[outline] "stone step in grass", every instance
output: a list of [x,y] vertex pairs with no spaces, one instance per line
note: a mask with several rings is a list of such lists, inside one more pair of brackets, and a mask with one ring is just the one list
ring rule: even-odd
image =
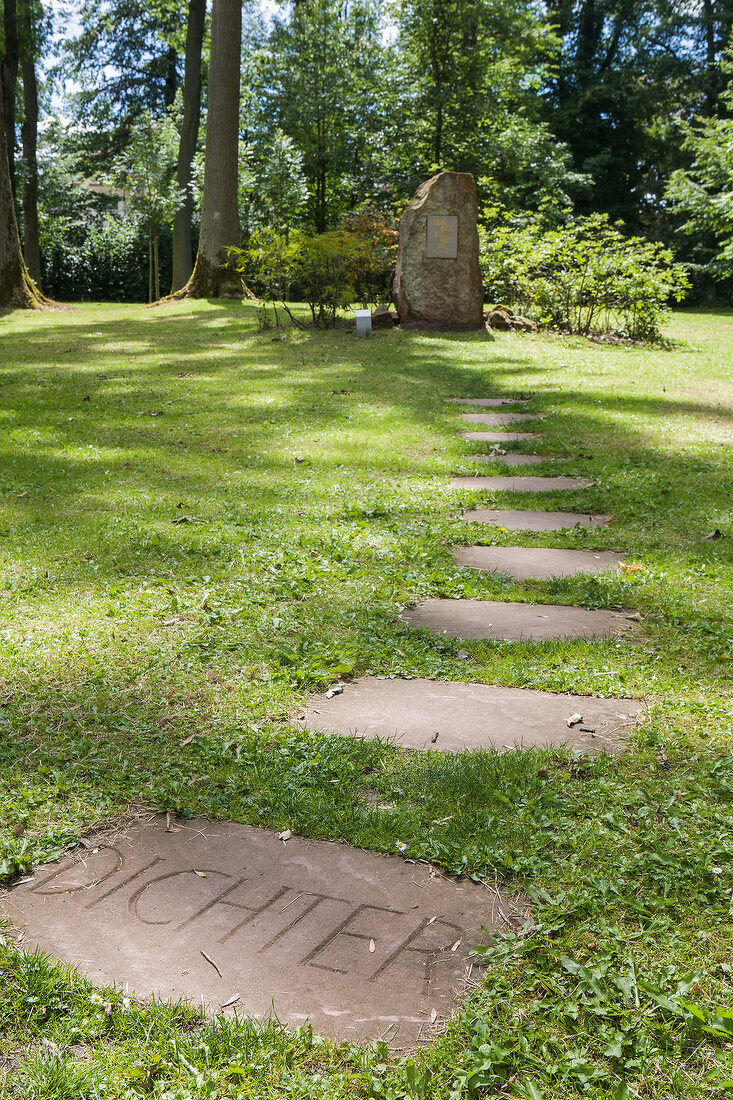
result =
[[530,399],[527,397],[509,397],[477,398],[449,397],[444,400],[450,403],[455,403],[479,407],[497,407],[509,404],[515,404],[524,403]]
[[481,424],[488,426],[498,426],[509,425],[526,421],[545,420],[545,413],[464,413],[460,415],[460,419],[468,423]]
[[80,963],[81,972],[95,983],[120,986],[138,996],[202,1002],[211,1012],[228,1008],[262,1019],[274,1016],[292,1028],[311,1022],[314,1031],[340,1041],[377,1040],[385,1036],[398,1048],[411,1048],[452,1011],[475,944],[486,940],[481,928],[494,929],[506,922],[501,913],[518,914],[512,900],[464,879],[447,878],[430,867],[336,843],[301,838],[235,823],[197,818],[167,824],[165,816],[155,815],[96,838],[96,846],[67,856],[51,870],[45,866],[6,895],[1,911],[24,933],[24,950],[39,949],[66,963]]
[[580,527],[586,528],[607,526],[611,521],[612,517],[602,514],[587,514],[556,511],[496,509],[475,509],[463,513],[460,518],[465,522],[476,523],[503,528],[509,530],[547,531],[564,530]]
[[585,478],[542,476],[503,476],[455,476],[449,481],[452,487],[478,491],[489,490],[493,491],[532,492],[555,491],[584,488],[590,485],[591,481]]
[[453,560],[460,566],[484,572],[506,575],[516,580],[549,579],[580,575],[595,574],[615,570],[621,561],[621,556],[613,552],[517,547],[472,546],[455,548],[452,552]]
[[465,455],[466,460],[484,462],[495,462],[507,466],[517,466],[568,461],[568,459],[563,457],[556,458],[535,454],[503,454],[490,452],[492,453],[480,453]]
[[574,606],[529,604],[471,599],[425,598],[413,608],[403,611],[400,620],[412,627],[426,629],[432,633],[467,640],[520,641],[540,641],[566,639],[578,639],[591,640],[620,637],[635,630],[636,623],[628,618],[629,613],[606,610],[588,610]]
[[500,432],[478,431],[467,431],[458,433],[459,438],[471,442],[479,442],[502,443],[515,441],[516,442],[530,442],[539,440],[543,437],[537,433],[515,432],[510,431]]
[[[505,750],[564,745],[587,752],[618,751],[642,710],[641,702],[629,699],[605,699],[478,684],[426,680],[373,677],[346,684],[342,694],[327,698],[325,694],[314,696],[296,722],[298,726],[327,733],[372,739],[388,739],[405,748],[457,752],[469,749]],[[569,728],[567,720],[578,714],[581,718]]]

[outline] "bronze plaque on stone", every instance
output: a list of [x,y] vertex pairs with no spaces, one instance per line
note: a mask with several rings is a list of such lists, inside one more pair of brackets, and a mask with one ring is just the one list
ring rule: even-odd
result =
[[441,258],[456,259],[458,251],[458,215],[427,215],[427,249],[426,254],[428,258]]

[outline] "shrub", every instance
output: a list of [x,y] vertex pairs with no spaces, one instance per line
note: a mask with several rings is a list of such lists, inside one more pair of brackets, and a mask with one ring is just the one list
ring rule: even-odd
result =
[[[145,301],[148,289],[147,273],[148,255],[147,231],[139,218],[125,218],[110,214],[99,217],[91,213],[85,224],[66,219],[49,219],[41,231],[42,265],[42,282],[46,293],[57,300]],[[170,232],[166,230],[161,234],[161,258],[165,270],[170,269]]]
[[481,258],[488,299],[516,307],[542,325],[570,333],[587,334],[596,331],[619,331],[635,340],[652,340],[660,338],[660,327],[669,299],[681,300],[689,284],[683,266],[674,262],[670,249],[639,237],[625,237],[618,226],[610,224],[607,215],[595,214],[553,230],[543,231],[533,224],[518,228],[505,224],[481,231]]
[[249,281],[266,303],[272,302],[278,324],[277,303],[283,304],[292,297],[307,301],[315,327],[333,327],[336,323],[338,310],[347,308],[356,300],[367,303],[378,299],[389,284],[394,263],[396,233],[376,211],[367,211],[355,216],[337,230],[319,235],[308,235],[295,231],[288,238],[270,229],[259,230],[253,234],[247,251],[235,250],[240,258],[240,271],[246,269]]
[[371,302],[389,301],[399,242],[399,233],[393,221],[374,208],[368,206],[342,221],[340,228],[343,232],[356,237],[363,245],[354,257],[352,276],[357,299],[366,309]]
[[356,298],[356,270],[365,263],[366,246],[360,238],[342,231],[335,231],[301,238],[296,255],[297,280],[302,288],[303,296],[310,308],[314,325],[318,327],[335,327],[338,308],[347,308]]

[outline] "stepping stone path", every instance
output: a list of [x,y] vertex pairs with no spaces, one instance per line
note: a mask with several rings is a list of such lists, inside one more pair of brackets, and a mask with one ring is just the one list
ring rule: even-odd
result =
[[534,454],[501,454],[492,452],[487,454],[483,453],[470,454],[466,456],[467,459],[484,462],[494,462],[509,466],[517,466],[535,464],[547,462],[556,462],[567,461],[567,459],[561,458],[551,458],[546,456]]
[[572,529],[577,526],[586,528],[607,526],[611,521],[611,516],[551,511],[481,509],[464,512],[460,518],[465,521],[501,527],[510,530],[523,530],[544,531]]
[[466,414],[461,414],[461,419],[469,423],[482,424],[488,426],[497,426],[509,425],[526,421],[534,421],[546,419],[544,414],[526,413],[468,413]]
[[479,431],[475,432],[459,432],[459,437],[464,440],[472,442],[490,442],[494,443],[498,442],[503,443],[508,441],[529,442],[540,439],[542,437],[536,433],[514,432],[498,432]]
[[497,407],[509,404],[517,404],[526,402],[530,398],[522,397],[479,398],[469,398],[451,397],[446,399],[448,402],[481,407]]
[[[275,1015],[290,1026],[306,1024],[339,1040],[387,1039],[397,1049],[408,1049],[430,1035],[432,1026],[451,1011],[476,963],[468,958],[472,948],[501,923],[522,926],[510,899],[461,879],[444,877],[431,867],[349,847],[231,823],[194,820],[168,826],[164,818],[155,816],[85,842],[85,848],[0,894],[0,911],[24,932],[24,950],[38,949],[79,966],[92,981],[128,988],[142,996],[195,999],[217,1011],[233,1008],[256,1017]],[[477,747],[505,750],[535,745],[570,745],[590,751],[616,750],[642,707],[631,699],[606,700],[473,684],[372,678],[347,685],[342,694],[322,695],[295,723],[328,733],[391,738],[406,747],[452,752]],[[400,617],[409,625],[464,639],[529,640],[614,638],[635,628],[627,615],[611,611],[478,600],[426,599]],[[481,570],[502,570],[516,577],[568,575],[614,567],[616,555],[577,551],[474,547],[455,550],[457,563]],[[516,529],[549,530],[606,524],[610,517],[557,512],[485,511],[466,512],[462,519]],[[574,478],[458,478],[452,484],[462,488],[525,490],[576,488],[588,483]],[[462,414],[465,421],[493,426],[543,419],[543,413]],[[539,439],[529,432],[459,432],[464,440],[504,443]],[[517,465],[551,461],[540,455],[474,455],[474,459]],[[448,398],[466,405],[499,406],[526,398]]]
[[547,579],[585,574],[595,574],[616,569],[622,558],[615,553],[559,549],[472,546],[454,549],[453,557],[458,565],[484,572],[493,572],[508,575],[518,580],[535,579]]
[[46,867],[6,894],[4,911],[25,932],[24,951],[37,947],[69,963],[77,963],[91,981],[128,988],[138,995],[202,1001],[215,1011],[233,1005],[239,1012],[264,1018],[273,1014],[292,1027],[310,1021],[316,1031],[344,1040],[387,1037],[397,1048],[411,1047],[431,1030],[431,1023],[451,1012],[473,962],[468,957],[472,947],[488,938],[482,930],[512,923],[513,903],[468,881],[444,877],[431,867],[338,844],[292,837],[284,842],[276,832],[237,824],[194,819],[166,828],[166,817],[159,816],[98,838],[98,846],[64,858],[50,872]]
[[541,476],[532,477],[506,476],[485,477],[481,476],[458,476],[452,478],[450,482],[451,486],[479,491],[484,490],[495,490],[529,492],[555,491],[587,487],[591,482],[584,478]]
[[[454,752],[470,749],[495,749],[499,751],[534,746],[560,746],[571,742],[573,748],[593,752],[619,750],[622,746],[622,733],[630,728],[642,708],[638,702],[627,699],[603,699],[477,684],[396,679],[365,678],[345,686],[342,695],[317,697],[298,720],[305,728],[332,734],[393,740],[402,747]],[[566,722],[577,713],[583,717],[570,728]]]
[[573,606],[555,605],[540,605],[469,599],[451,599],[429,598],[419,602],[415,608],[404,611],[400,617],[402,621],[413,627],[426,629],[435,634],[446,635],[463,640],[522,641],[542,641],[558,639],[578,639],[593,640],[620,636],[635,626],[625,613],[606,610],[587,610]]

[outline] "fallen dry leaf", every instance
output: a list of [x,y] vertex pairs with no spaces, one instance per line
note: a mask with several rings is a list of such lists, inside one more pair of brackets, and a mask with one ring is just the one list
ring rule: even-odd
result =
[[642,571],[646,568],[642,563],[636,562],[630,562],[618,561],[616,568],[625,573],[633,573]]

